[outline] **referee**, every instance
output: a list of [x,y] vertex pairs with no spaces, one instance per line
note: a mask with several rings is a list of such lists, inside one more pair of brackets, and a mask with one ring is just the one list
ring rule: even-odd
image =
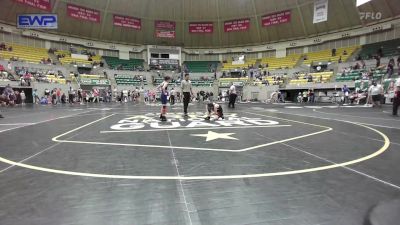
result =
[[190,74],[186,73],[184,79],[181,83],[181,89],[183,97],[184,112],[184,116],[186,117],[188,116],[188,112],[187,111],[189,103],[191,99],[191,95],[193,95],[192,89],[192,85],[190,80],[189,79],[189,75]]

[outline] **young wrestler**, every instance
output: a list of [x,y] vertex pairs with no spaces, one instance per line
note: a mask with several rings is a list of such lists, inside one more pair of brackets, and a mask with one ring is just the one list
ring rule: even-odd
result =
[[220,118],[224,119],[223,113],[223,109],[222,108],[219,104],[215,103],[210,103],[208,104],[207,105],[207,117],[204,119],[209,120],[211,120],[211,116],[213,116],[212,120],[218,120]]
[[167,111],[168,93],[168,85],[171,79],[169,76],[167,76],[164,78],[164,82],[159,86],[161,89],[161,101],[162,105],[160,117],[161,121],[167,121],[166,116]]

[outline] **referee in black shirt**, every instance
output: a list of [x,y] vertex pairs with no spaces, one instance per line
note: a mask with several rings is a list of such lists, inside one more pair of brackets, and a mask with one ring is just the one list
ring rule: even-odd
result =
[[186,117],[188,116],[188,112],[187,111],[189,103],[191,99],[191,95],[193,95],[192,89],[192,85],[190,80],[189,79],[189,75],[190,74],[186,73],[184,79],[181,83],[181,89],[183,97],[184,112],[184,116]]

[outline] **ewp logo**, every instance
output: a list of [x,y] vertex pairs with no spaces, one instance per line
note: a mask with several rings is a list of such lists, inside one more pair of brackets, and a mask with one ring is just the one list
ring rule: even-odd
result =
[[31,29],[57,29],[58,27],[58,19],[56,14],[26,14],[22,15],[18,15],[17,20],[17,26],[18,28]]

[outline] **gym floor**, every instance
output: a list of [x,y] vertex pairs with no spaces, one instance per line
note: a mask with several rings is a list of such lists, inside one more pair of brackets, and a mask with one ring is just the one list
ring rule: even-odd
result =
[[191,225],[242,225],[246,224],[281,225],[358,225],[363,224],[371,208],[382,202],[400,197],[400,118],[390,116],[391,108],[339,107],[335,105],[257,104],[237,104],[236,109],[229,109],[224,105],[225,120],[208,122],[203,120],[205,107],[202,103],[189,106],[190,114],[188,118],[183,117],[181,103],[169,108],[168,122],[158,122],[159,104],[107,104],[52,106],[30,106],[0,109],[5,118],[0,120],[0,225],[7,225]]

